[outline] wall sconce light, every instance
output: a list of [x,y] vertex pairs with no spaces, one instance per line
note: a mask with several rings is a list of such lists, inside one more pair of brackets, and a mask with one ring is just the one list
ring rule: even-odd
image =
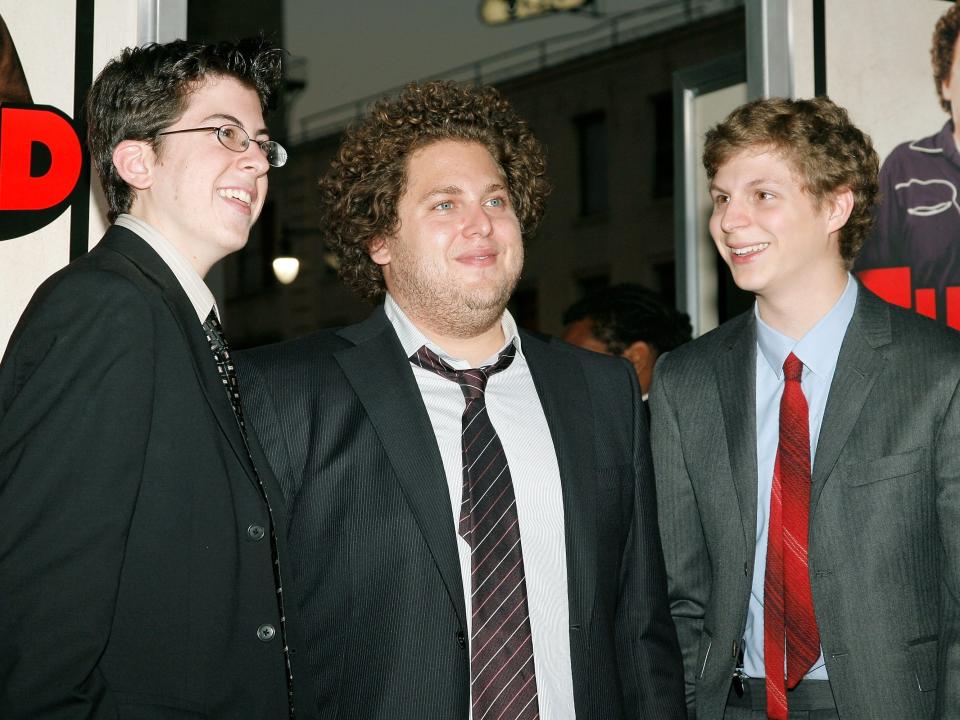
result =
[[295,281],[298,274],[300,266],[300,262],[298,258],[291,256],[280,256],[273,259],[272,264],[272,268],[275,276],[280,283],[284,285],[288,285]]

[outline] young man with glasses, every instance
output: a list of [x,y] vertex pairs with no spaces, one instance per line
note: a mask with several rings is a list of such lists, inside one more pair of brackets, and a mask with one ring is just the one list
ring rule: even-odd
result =
[[293,657],[297,629],[291,608],[282,496],[254,435],[245,428],[236,381],[214,299],[202,279],[214,263],[243,247],[265,201],[268,169],[284,164],[286,152],[267,135],[263,113],[281,78],[281,51],[257,41],[207,46],[179,41],[127,50],[100,73],[88,98],[89,147],[106,195],[112,225],[95,249],[52,277],[38,290],[14,333],[0,369],[0,627],[0,716],[7,718],[294,717],[296,667]]

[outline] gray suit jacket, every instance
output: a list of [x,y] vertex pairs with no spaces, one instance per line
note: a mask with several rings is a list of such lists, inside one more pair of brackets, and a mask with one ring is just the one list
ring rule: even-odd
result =
[[[960,335],[932,321],[886,304],[861,286],[854,316],[844,338],[823,421],[812,472],[809,556],[814,605],[831,685],[841,719],[890,720],[960,717]],[[721,719],[745,624],[754,563],[757,516],[757,471],[755,389],[756,327],[752,310],[666,357],[657,367],[651,395],[654,459],[671,606],[683,653],[688,707],[700,720]]]
[[[409,362],[381,306],[364,323],[237,355],[248,416],[261,438],[292,512],[289,540],[296,575],[303,583],[302,609],[320,717],[359,720],[466,720],[469,712],[469,661],[464,600],[447,482],[434,433]],[[667,603],[645,418],[634,373],[626,363],[522,332],[523,347],[558,454],[564,510],[572,672],[577,717],[583,720],[674,720],[683,716],[681,662]]]

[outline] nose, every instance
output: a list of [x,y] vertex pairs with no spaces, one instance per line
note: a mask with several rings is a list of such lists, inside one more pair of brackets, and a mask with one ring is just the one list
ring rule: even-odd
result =
[[239,156],[238,161],[244,169],[255,173],[258,177],[266,174],[270,167],[265,154],[259,145],[252,140],[250,140],[247,148]]
[[487,237],[492,231],[492,223],[483,205],[481,204],[469,204],[465,219],[463,232],[465,236],[474,236]]
[[749,221],[748,216],[743,205],[740,201],[730,198],[721,208],[720,226],[724,233],[730,233],[747,225]]

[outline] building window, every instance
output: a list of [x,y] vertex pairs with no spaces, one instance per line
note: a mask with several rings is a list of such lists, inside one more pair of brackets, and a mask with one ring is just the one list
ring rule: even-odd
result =
[[608,209],[607,160],[607,130],[605,114],[601,111],[580,116],[575,119],[578,139],[579,157],[580,216],[587,217],[606,213]]
[[654,138],[652,198],[668,198],[674,195],[674,175],[673,158],[674,152],[673,129],[673,98],[671,90],[652,95],[650,99],[653,107],[654,127]]

